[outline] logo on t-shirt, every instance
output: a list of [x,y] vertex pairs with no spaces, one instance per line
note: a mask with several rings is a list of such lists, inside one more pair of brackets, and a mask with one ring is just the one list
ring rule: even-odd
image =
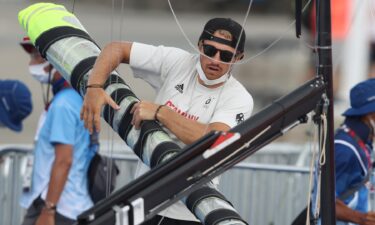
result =
[[175,87],[175,89],[181,93],[182,95],[183,92],[184,84],[177,84]]
[[242,113],[240,113],[236,115],[236,120],[237,124],[238,124],[244,121],[244,114]]
[[176,112],[181,115],[185,117],[186,118],[197,121],[199,118],[199,116],[194,115],[190,114],[187,112],[180,109],[176,106],[173,104],[171,100],[168,100],[165,105],[169,107]]

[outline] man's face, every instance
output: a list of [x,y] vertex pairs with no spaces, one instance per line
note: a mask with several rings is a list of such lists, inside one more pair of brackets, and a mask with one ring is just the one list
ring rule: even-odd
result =
[[33,50],[30,52],[29,71],[33,77],[37,80],[42,83],[48,83],[55,80],[61,78],[55,73],[50,75],[52,76],[51,78],[49,73],[52,71],[52,66],[46,61],[34,47]]
[[[207,78],[210,80],[218,79],[226,73],[227,73],[231,66],[231,64],[226,63],[222,63],[221,59],[220,54],[229,56],[228,55],[228,53],[234,54],[235,53],[235,49],[233,47],[213,41],[209,40],[203,40],[203,44],[202,42],[199,47],[200,51],[203,55],[200,56],[201,64],[203,70]],[[204,49],[205,44],[207,48],[211,48],[211,50],[216,48],[217,50],[216,54],[210,57],[205,56]],[[219,33],[214,32],[214,36],[224,39],[228,39],[227,38]],[[233,63],[237,61],[237,58],[233,58],[229,63]],[[223,53],[221,52],[226,51]]]

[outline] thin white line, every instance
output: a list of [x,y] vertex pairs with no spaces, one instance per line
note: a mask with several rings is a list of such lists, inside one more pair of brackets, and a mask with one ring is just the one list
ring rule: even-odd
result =
[[336,144],[340,144],[344,145],[348,147],[354,152],[360,163],[362,168],[365,173],[365,177],[366,176],[368,172],[365,165],[364,164],[362,160],[362,159],[354,146],[348,142],[343,140],[335,140],[334,143]]

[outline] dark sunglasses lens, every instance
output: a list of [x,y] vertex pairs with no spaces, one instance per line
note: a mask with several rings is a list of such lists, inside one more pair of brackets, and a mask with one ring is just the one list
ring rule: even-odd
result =
[[220,57],[221,61],[226,62],[230,62],[233,58],[233,53],[229,51],[221,51],[220,53]]
[[211,45],[203,45],[203,48],[204,54],[208,56],[209,57],[214,57],[218,51],[220,51],[220,57],[221,61],[225,62],[229,62],[231,61],[233,57],[233,53],[229,51],[222,50],[218,50],[217,48]]
[[203,45],[204,54],[210,57],[211,57],[215,56],[218,50],[213,46],[209,45]]

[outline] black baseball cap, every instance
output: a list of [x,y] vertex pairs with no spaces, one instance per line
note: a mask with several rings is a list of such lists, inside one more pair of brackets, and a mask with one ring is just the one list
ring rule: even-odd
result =
[[[234,48],[237,48],[237,51],[243,53],[245,44],[246,36],[245,31],[240,24],[233,20],[229,18],[213,18],[207,22],[199,39],[199,41],[204,40],[211,40],[224,44],[228,45]],[[232,37],[233,37],[231,41],[213,36],[214,32],[218,30],[225,30],[231,33]],[[237,41],[238,43],[238,47],[237,47]]]

